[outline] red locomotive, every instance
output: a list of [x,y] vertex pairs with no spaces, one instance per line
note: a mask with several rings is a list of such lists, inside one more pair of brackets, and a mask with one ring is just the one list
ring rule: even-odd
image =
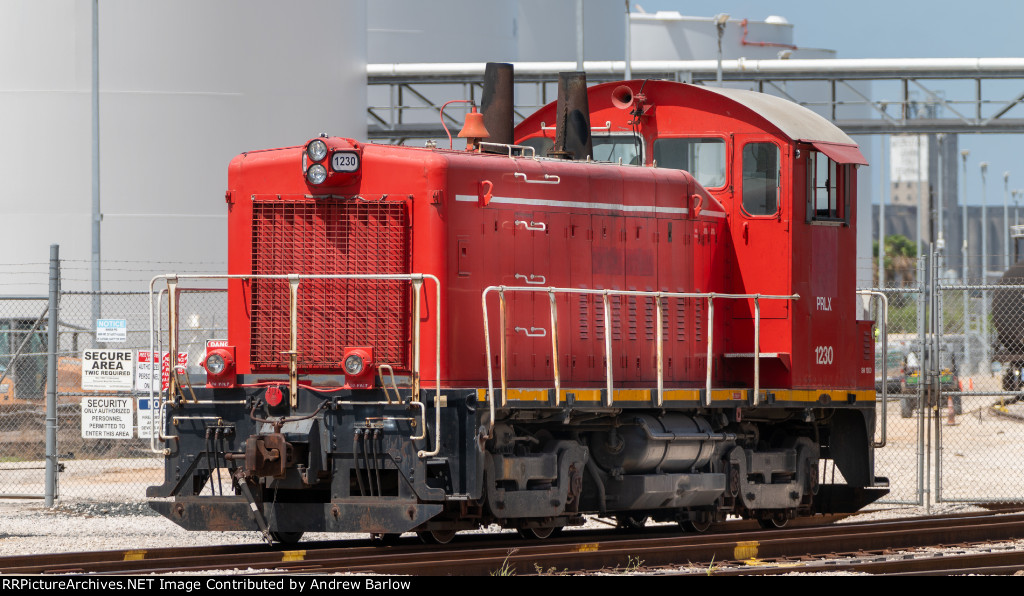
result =
[[[208,349],[206,387],[185,388],[174,378],[165,408],[166,483],[148,490],[155,509],[187,529],[259,530],[279,541],[293,541],[307,531],[362,532],[388,537],[410,531],[444,543],[458,531],[495,523],[538,538],[597,513],[633,526],[649,518],[700,530],[730,514],[777,526],[798,515],[857,509],[885,493],[886,480],[874,476],[874,348],[870,321],[858,321],[855,282],[856,165],[866,163],[853,141],[831,123],[802,107],[769,95],[650,80],[595,85],[566,77],[563,96],[497,138],[468,125],[469,150],[385,146],[332,137],[315,138],[302,146],[245,153],[229,166],[229,314],[227,343]],[[484,106],[489,128],[511,128],[511,112],[496,116]],[[232,474],[228,489],[216,479],[222,471]]]

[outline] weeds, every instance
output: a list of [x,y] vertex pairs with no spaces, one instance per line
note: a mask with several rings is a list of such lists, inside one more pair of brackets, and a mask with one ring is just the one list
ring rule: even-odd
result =
[[534,562],[534,567],[536,575],[568,575],[570,571],[566,568],[564,568],[560,571],[555,567],[550,567],[545,570],[540,564]]
[[714,555],[713,555],[710,563],[706,570],[706,575],[710,576],[714,574],[719,568],[719,566],[715,564],[714,559]]
[[490,572],[490,576],[503,576],[508,577],[516,575],[516,570],[514,566],[509,563],[509,557],[513,554],[518,551],[517,547],[509,550],[501,566],[497,569]]
[[623,570],[624,573],[634,573],[638,572],[644,561],[638,557],[628,556],[627,564]]

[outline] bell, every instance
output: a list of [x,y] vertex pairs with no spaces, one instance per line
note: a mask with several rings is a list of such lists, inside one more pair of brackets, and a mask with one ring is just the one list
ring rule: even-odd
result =
[[475,147],[476,143],[479,139],[487,138],[490,136],[483,123],[483,114],[478,112],[474,105],[466,116],[463,128],[458,134],[458,138],[467,138],[467,149]]

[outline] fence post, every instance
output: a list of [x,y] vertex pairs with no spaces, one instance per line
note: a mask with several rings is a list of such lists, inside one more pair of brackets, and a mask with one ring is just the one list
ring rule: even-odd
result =
[[56,417],[57,369],[57,357],[59,330],[59,284],[60,280],[59,261],[59,245],[53,243],[50,247],[48,314],[47,336],[48,340],[47,357],[46,427],[45,464],[45,507],[52,507],[56,496],[57,464],[57,421]]

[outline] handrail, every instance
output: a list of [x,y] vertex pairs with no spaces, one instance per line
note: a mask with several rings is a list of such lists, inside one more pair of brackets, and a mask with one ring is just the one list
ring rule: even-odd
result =
[[[154,350],[152,333],[154,323],[153,304],[152,295],[150,302],[150,340],[151,364],[149,393],[148,395],[150,408],[153,412],[150,417],[150,451],[159,454],[166,454],[166,449],[159,449],[156,445],[157,441],[179,440],[177,435],[164,435],[162,423],[158,427],[157,420],[163,421],[164,401],[159,399],[155,389],[157,381],[162,384],[162,356],[163,348],[161,331],[163,331],[162,302],[167,290],[166,288],[159,291],[156,301],[156,315],[155,320],[158,325],[156,336],[157,343]],[[187,288],[180,291],[192,293],[205,292],[227,292],[226,288]],[[177,361],[177,355],[175,355],[175,364]]]
[[888,368],[887,325],[888,303],[886,294],[880,291],[860,290],[857,293],[864,296],[869,296],[873,299],[878,298],[881,303],[880,333],[882,340],[882,394],[881,435],[880,441],[872,443],[874,448],[884,448],[887,442],[887,406]]
[[688,292],[663,292],[585,289],[575,288],[507,286],[488,286],[482,292],[482,306],[488,381],[488,401],[490,405],[489,433],[494,428],[496,411],[487,298],[489,293],[496,292],[499,297],[499,323],[502,333],[500,346],[501,406],[505,406],[507,402],[506,346],[507,332],[505,321],[506,311],[505,292],[544,292],[549,294],[551,312],[553,367],[556,401],[560,394],[561,379],[558,362],[557,315],[556,294],[601,295],[604,307],[603,320],[605,340],[605,354],[606,394],[603,406],[611,407],[613,400],[612,345],[610,296],[630,296],[654,298],[657,308],[657,369],[658,381],[656,406],[661,407],[664,401],[663,330],[662,326],[663,316],[662,298],[687,298],[708,299],[708,312],[706,392],[703,405],[710,406],[713,373],[714,299],[753,299],[755,308],[754,329],[754,390],[753,405],[757,406],[759,402],[760,379],[759,370],[760,343],[760,299],[799,300],[799,295],[736,294]]
[[[431,274],[414,273],[410,274],[187,274],[166,274],[154,276],[150,283],[150,346],[152,352],[154,344],[153,294],[157,281],[163,279],[167,285],[168,299],[168,335],[169,351],[177,358],[177,313],[176,304],[179,280],[188,279],[284,280],[289,282],[289,360],[290,398],[294,407],[298,392],[297,369],[297,296],[299,284],[303,280],[343,279],[408,281],[413,285],[412,374],[412,402],[420,402],[420,308],[421,304],[420,289],[425,280],[433,280],[436,290],[436,309],[438,319],[435,323],[435,442],[433,451],[420,450],[417,456],[421,458],[432,457],[440,452],[441,405],[440,382],[441,327],[439,318],[441,310],[441,289],[439,279]],[[171,400],[176,383],[176,375],[172,373],[166,399]],[[420,403],[424,436],[426,436],[426,409]],[[164,450],[157,450],[151,436],[151,449],[158,454]],[[151,384],[151,398],[155,396]]]

